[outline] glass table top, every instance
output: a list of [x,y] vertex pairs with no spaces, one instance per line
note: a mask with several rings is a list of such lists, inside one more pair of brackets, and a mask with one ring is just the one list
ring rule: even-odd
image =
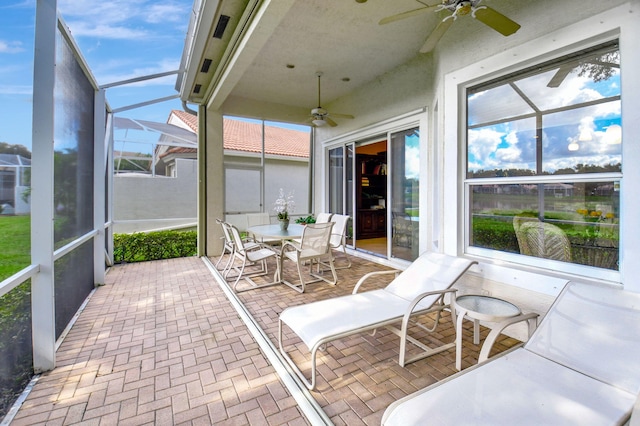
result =
[[489,321],[501,318],[506,318],[518,315],[521,313],[520,309],[515,305],[507,301],[493,297],[480,295],[464,295],[456,298],[455,303],[458,307],[485,318],[478,318]]

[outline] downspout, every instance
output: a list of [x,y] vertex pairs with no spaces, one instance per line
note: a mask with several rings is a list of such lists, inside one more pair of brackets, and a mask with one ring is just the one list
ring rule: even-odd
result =
[[183,110],[188,113],[192,115],[196,116],[198,115],[197,111],[194,110],[190,108],[185,100],[183,100],[182,103]]

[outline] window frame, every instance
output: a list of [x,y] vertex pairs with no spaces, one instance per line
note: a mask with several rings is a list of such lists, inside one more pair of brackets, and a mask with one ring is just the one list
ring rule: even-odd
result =
[[[484,178],[472,177],[468,167],[469,150],[468,139],[469,130],[483,126],[477,123],[469,124],[468,98],[470,94],[486,88],[495,87],[516,80],[522,75],[535,74],[534,68],[543,70],[562,61],[564,55],[552,60],[540,58],[532,64],[523,65],[517,70],[492,76],[484,82],[473,82],[460,87],[461,105],[465,120],[461,122],[461,141],[460,160],[462,179],[462,204],[463,208],[462,237],[463,253],[495,261],[503,261],[519,265],[526,268],[530,267],[551,270],[562,273],[587,276],[605,280],[620,281],[620,274],[622,245],[620,245],[618,258],[619,266],[618,270],[613,270],[567,262],[546,259],[471,245],[473,212],[471,203],[473,186],[492,184],[538,184],[561,183],[589,183],[619,181],[622,199],[623,172],[542,175],[542,164],[536,164],[536,174],[531,176]],[[585,46],[575,50],[572,56],[581,56],[589,51],[607,44],[617,44],[618,53],[621,51],[618,37],[593,46]],[[542,161],[541,151],[536,154],[538,163]],[[590,103],[583,103],[579,108],[587,108]],[[621,217],[619,232],[623,229],[623,221]],[[498,121],[507,122],[513,120],[510,118]],[[617,98],[622,99],[622,88]],[[578,108],[571,104],[570,109]],[[536,150],[543,149],[540,144]],[[620,162],[622,167],[622,154]]]

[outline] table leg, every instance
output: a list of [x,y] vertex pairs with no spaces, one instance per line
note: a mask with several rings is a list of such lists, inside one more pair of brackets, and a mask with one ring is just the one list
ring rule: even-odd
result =
[[474,345],[478,345],[479,343],[479,336],[480,332],[479,325],[479,321],[476,319],[473,320],[474,326],[473,325],[474,335],[474,341],[473,339]]
[[457,314],[456,327],[456,368],[459,372],[461,369],[462,345],[462,325],[463,321],[466,311],[461,309]]

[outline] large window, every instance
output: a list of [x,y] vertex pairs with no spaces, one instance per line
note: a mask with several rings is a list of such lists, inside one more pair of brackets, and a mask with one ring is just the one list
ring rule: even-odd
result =
[[617,43],[610,43],[540,66],[468,89],[467,96],[467,160],[466,191],[468,219],[467,239],[468,251],[482,253],[487,249],[524,255],[522,262],[541,265],[539,258],[618,271],[618,257],[620,182],[622,178],[620,60]]

